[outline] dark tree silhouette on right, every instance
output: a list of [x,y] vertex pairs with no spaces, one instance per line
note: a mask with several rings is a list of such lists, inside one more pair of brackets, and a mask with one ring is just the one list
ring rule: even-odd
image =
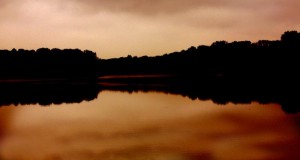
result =
[[296,31],[289,31],[285,32],[281,37],[281,40],[283,44],[284,45],[290,47],[300,47],[299,45],[300,43],[300,33],[299,33]]
[[[286,111],[298,111],[300,107],[295,99],[300,99],[298,93],[300,89],[300,79],[298,75],[300,72],[300,61],[299,57],[300,49],[300,34],[296,31],[287,31],[281,35],[281,40],[261,40],[253,43],[247,40],[230,42],[224,41],[216,41],[209,46],[201,45],[197,47],[192,46],[186,50],[165,54],[161,56],[128,58],[124,57],[104,60],[100,58],[97,63],[98,67],[99,75],[138,74],[167,74],[177,77],[167,83],[181,86],[202,90],[204,86],[208,88],[204,92],[214,91],[208,97],[219,97],[220,100],[230,94],[233,97],[246,96],[253,100],[258,99],[270,99],[270,101],[282,101]],[[190,93],[195,93],[198,91],[193,91]],[[154,80],[149,80],[150,83]]]
[[247,101],[272,102],[279,102],[287,112],[298,112],[300,105],[298,101],[300,97],[299,93],[300,89],[300,79],[298,75],[300,71],[299,55],[300,51],[300,33],[296,31],[287,31],[281,35],[281,40],[263,40],[253,43],[247,40],[230,42],[224,41],[217,41],[208,46],[203,45],[199,46],[193,46],[185,50],[175,52],[153,57],[147,56],[138,57],[129,55],[130,56],[104,60],[96,57],[96,53],[88,50],[82,51],[78,49],[55,49],[42,48],[35,50],[14,49],[10,50],[0,50],[0,80],[7,82],[13,80],[50,79],[64,79],[66,83],[76,80],[88,80],[88,83],[95,84],[98,80],[97,76],[113,75],[148,74],[155,74],[172,75],[171,78],[158,79],[153,78],[135,79],[114,79],[114,82],[151,85],[157,82],[169,87],[168,91],[187,95],[193,99],[204,97],[209,98],[218,103]]

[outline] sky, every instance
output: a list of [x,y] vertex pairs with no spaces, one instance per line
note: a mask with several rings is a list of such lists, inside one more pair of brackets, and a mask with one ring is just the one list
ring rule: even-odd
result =
[[300,18],[299,14],[300,0],[181,0],[62,0],[0,0],[0,49],[10,49],[14,48],[33,49],[37,49],[42,47],[53,48],[78,48],[82,50],[88,49],[97,52],[97,57],[105,59],[130,55],[137,56],[149,55],[147,56],[161,55],[189,48],[190,46],[209,45],[215,41],[222,40],[233,41],[246,40],[250,40],[254,42],[261,39],[266,39],[271,40],[280,39],[280,35],[285,31],[290,30],[300,30]]

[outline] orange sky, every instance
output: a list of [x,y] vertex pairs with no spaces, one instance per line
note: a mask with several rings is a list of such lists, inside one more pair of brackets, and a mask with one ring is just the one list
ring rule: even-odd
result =
[[299,30],[300,18],[299,14],[300,0],[187,0],[93,0],[0,0],[0,49],[10,49],[14,48],[35,49],[42,47],[53,48],[72,48],[87,49],[95,51],[100,58],[110,58],[114,57],[127,56],[128,54],[140,56],[145,55],[162,55],[162,54],[185,49],[191,46],[197,46],[202,44],[209,45],[213,42],[219,40],[225,40],[229,41],[240,40],[247,40],[256,41],[260,39],[279,39],[281,34],[287,30]]

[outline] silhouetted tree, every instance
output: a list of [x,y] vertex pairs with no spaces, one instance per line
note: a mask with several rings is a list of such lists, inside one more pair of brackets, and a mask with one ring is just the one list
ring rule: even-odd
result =
[[218,48],[222,48],[227,47],[228,42],[226,41],[217,41],[213,43],[212,43],[211,47]]
[[37,51],[32,50],[18,49],[20,50],[12,49],[11,51],[3,50],[0,51],[0,79],[11,79],[44,78],[95,78],[96,76],[96,64],[97,60],[96,53],[87,50],[83,52],[78,49],[67,49],[61,50],[56,48],[51,50],[47,48],[42,48],[35,50]]
[[294,46],[292,47],[298,46],[299,48],[300,38],[300,33],[299,33],[296,31],[289,31],[285,32],[281,37],[281,41],[285,44],[283,45]]

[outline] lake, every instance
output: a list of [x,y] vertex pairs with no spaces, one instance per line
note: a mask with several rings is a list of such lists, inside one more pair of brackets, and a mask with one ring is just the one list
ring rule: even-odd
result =
[[0,107],[0,160],[59,160],[63,159],[82,160],[94,160],[98,159],[113,160],[162,160],[235,159],[263,160],[290,159],[300,159],[299,151],[300,147],[300,114],[286,114],[277,103],[260,104],[256,102],[246,104],[237,104],[229,103],[225,105],[216,104],[209,100],[193,100],[187,97],[155,91],[141,92],[143,91],[129,92],[110,90],[102,90],[95,99],[78,103],[72,103],[52,104],[45,107],[37,104],[21,105],[16,107],[12,104]]

